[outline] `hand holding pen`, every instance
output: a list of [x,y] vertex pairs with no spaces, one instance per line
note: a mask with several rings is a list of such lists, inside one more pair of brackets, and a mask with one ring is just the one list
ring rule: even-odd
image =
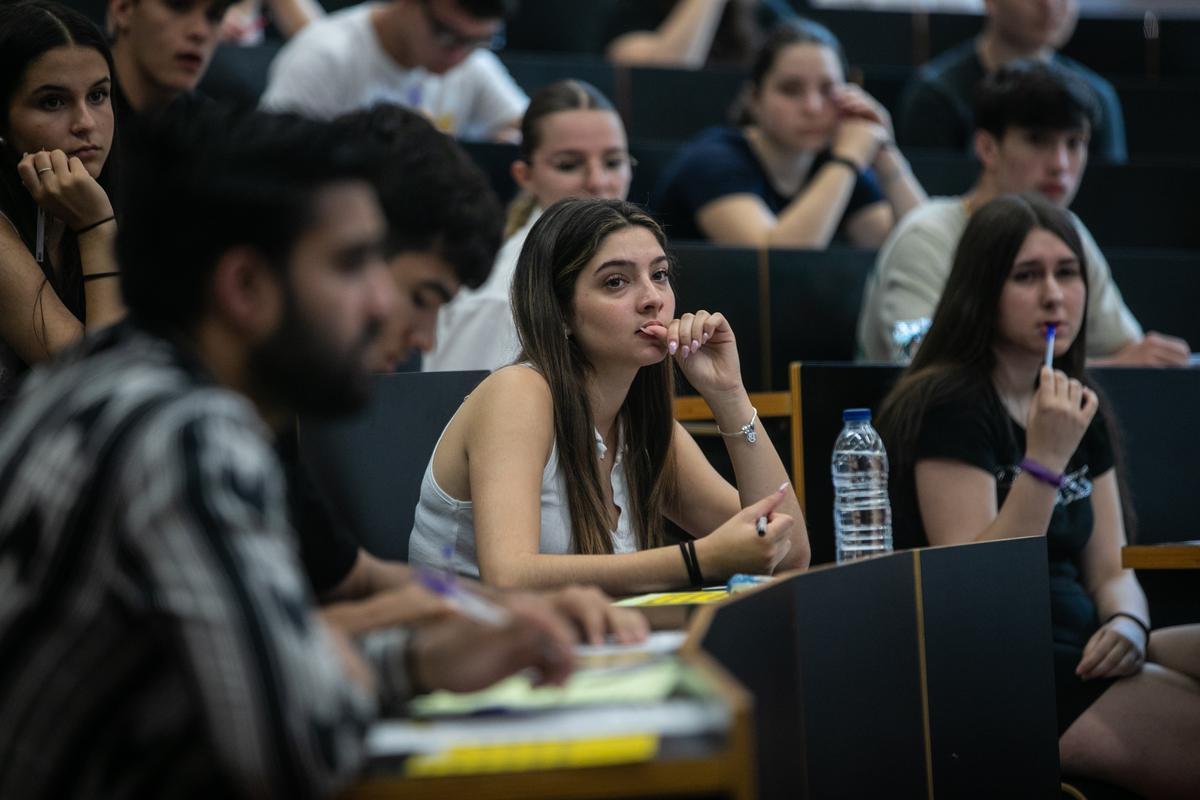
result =
[[562,684],[574,669],[575,656],[570,641],[559,628],[562,623],[531,610],[512,613],[509,624],[499,626],[480,622],[465,616],[453,615],[414,629],[409,646],[410,677],[414,685],[424,691],[443,690],[463,692],[479,690],[521,670],[532,669],[536,675],[535,683]]
[[1040,374],[1039,384],[1029,408],[1026,423],[1026,456],[1055,473],[1062,473],[1083,437],[1098,408],[1098,397],[1092,390],[1062,371],[1042,366]]
[[453,562],[453,550],[448,546],[442,553],[443,568],[438,570],[426,567],[417,571],[422,587],[445,601],[450,608],[483,624],[500,625],[510,624],[512,615],[524,612],[535,614],[541,619],[555,621],[555,630],[574,644],[581,640],[593,644],[599,644],[609,637],[620,643],[632,643],[644,640],[649,635],[649,625],[640,611],[613,606],[611,598],[595,587],[570,585],[542,592],[500,592],[486,589],[470,580],[460,580],[450,566]]
[[790,515],[774,511],[792,488],[786,482],[778,490],[748,506],[712,533],[696,541],[695,545],[701,571],[706,578],[720,583],[733,573],[770,574],[786,556],[792,544],[789,534],[795,521]]
[[564,620],[545,603],[523,602],[517,597],[506,607],[497,604],[463,582],[449,569],[452,552],[445,555],[446,565],[443,569],[421,568],[418,573],[422,585],[447,601],[457,615],[417,628],[412,643],[414,678],[416,684],[426,689],[446,689],[454,691],[474,691],[522,669],[533,668],[538,674],[537,683],[563,683],[574,667],[574,634]]
[[513,616],[504,608],[494,603],[475,591],[458,582],[454,573],[446,569],[438,570],[423,566],[418,572],[420,582],[423,587],[446,601],[452,610],[483,625],[502,627],[511,623]]

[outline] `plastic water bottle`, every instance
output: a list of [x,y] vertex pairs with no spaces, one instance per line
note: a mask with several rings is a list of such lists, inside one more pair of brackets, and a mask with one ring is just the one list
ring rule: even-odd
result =
[[832,461],[832,476],[834,487],[834,525],[837,559],[839,563],[892,552],[891,512],[888,491],[888,461],[882,439],[871,425],[870,409],[848,409],[843,412],[844,426],[834,446]]

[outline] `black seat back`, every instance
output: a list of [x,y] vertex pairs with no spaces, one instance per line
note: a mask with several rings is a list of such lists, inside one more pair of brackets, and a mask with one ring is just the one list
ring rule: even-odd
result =
[[375,377],[370,404],[361,413],[344,420],[329,422],[301,419],[299,426],[300,454],[318,488],[368,552],[387,560],[407,560],[409,540],[422,478],[440,434],[463,400],[489,374],[485,371],[464,372],[400,373]]
[[[765,389],[762,317],[759,312],[760,294],[760,252],[754,249],[718,246],[700,243],[674,244],[671,249],[678,263],[678,271],[675,283],[677,295],[676,314],[700,310],[719,311],[725,315],[736,337],[743,381],[750,392]],[[678,388],[681,394],[693,393],[690,388],[682,385]]]
[[788,363],[795,361],[852,361],[856,354],[856,330],[864,287],[875,260],[875,252],[845,248],[833,248],[823,251],[801,250],[772,250],[769,254],[769,313],[771,321],[771,389],[785,389],[788,384]]
[[1152,250],[1111,250],[1105,253],[1115,283],[1119,289],[1127,306],[1145,330],[1154,331],[1181,337],[1186,340],[1193,350],[1200,348],[1200,317],[1194,310],[1200,306],[1200,251],[1168,251]]
[[1200,470],[1195,469],[1188,450],[1200,444],[1200,418],[1195,414],[1200,405],[1200,371],[1190,369],[1102,368],[1090,371],[1090,376],[1104,392],[1108,411],[1116,421],[1120,431],[1126,478],[1131,497],[1124,500],[1132,503],[1138,519],[1137,541],[1144,544],[1200,539],[1200,529],[1181,511],[1200,495]]

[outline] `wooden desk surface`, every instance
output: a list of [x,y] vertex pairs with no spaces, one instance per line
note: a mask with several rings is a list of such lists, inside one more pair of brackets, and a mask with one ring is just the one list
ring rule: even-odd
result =
[[1129,545],[1122,548],[1122,566],[1126,568],[1143,569],[1200,569],[1200,540],[1184,542],[1149,545]]

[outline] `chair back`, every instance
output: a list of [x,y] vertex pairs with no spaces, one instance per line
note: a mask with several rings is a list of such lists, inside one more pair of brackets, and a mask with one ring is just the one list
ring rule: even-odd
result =
[[1189,447],[1200,445],[1200,418],[1195,414],[1200,405],[1200,371],[1190,369],[1102,368],[1089,371],[1090,376],[1104,392],[1108,411],[1116,421],[1120,433],[1125,475],[1131,497],[1124,500],[1132,503],[1137,517],[1137,541],[1143,545],[1200,539],[1200,531],[1184,511],[1200,493],[1200,472],[1193,467],[1194,458],[1187,455]]
[[[636,67],[629,70],[629,84],[632,89],[629,118],[629,135],[636,139],[682,142],[691,138],[708,127],[728,124],[731,111],[747,80],[744,71],[732,68],[713,67],[694,69]],[[685,97],[687,102],[678,102]]]
[[792,362],[852,361],[856,354],[856,332],[865,284],[874,266],[875,253],[871,251],[837,247],[821,251],[773,249],[769,253],[769,290],[764,311],[770,318],[770,389],[783,389],[789,382],[788,365]]
[[423,475],[441,433],[464,399],[489,373],[485,371],[460,372],[400,373],[375,377],[370,403],[362,412],[350,418],[331,422],[301,419],[299,425],[300,454],[318,488],[368,552],[387,560],[407,560],[409,539]]
[[501,203],[508,204],[518,192],[518,188],[512,176],[511,169],[513,162],[519,158],[519,146],[509,143],[463,141],[458,143],[485,175]]
[[1144,329],[1182,337],[1194,349],[1200,348],[1200,316],[1194,312],[1200,305],[1200,252],[1156,249],[1106,251],[1113,279],[1127,305]]
[[[764,328],[768,320],[759,312],[763,299],[761,274],[765,264],[765,254],[757,249],[720,246],[704,243],[672,244],[670,249],[678,265],[675,285],[677,294],[676,314],[701,310],[720,312],[726,317],[736,337],[739,358],[744,384],[751,393],[766,388],[765,336],[770,332]],[[681,380],[678,385],[678,392],[683,395],[696,393]]]

